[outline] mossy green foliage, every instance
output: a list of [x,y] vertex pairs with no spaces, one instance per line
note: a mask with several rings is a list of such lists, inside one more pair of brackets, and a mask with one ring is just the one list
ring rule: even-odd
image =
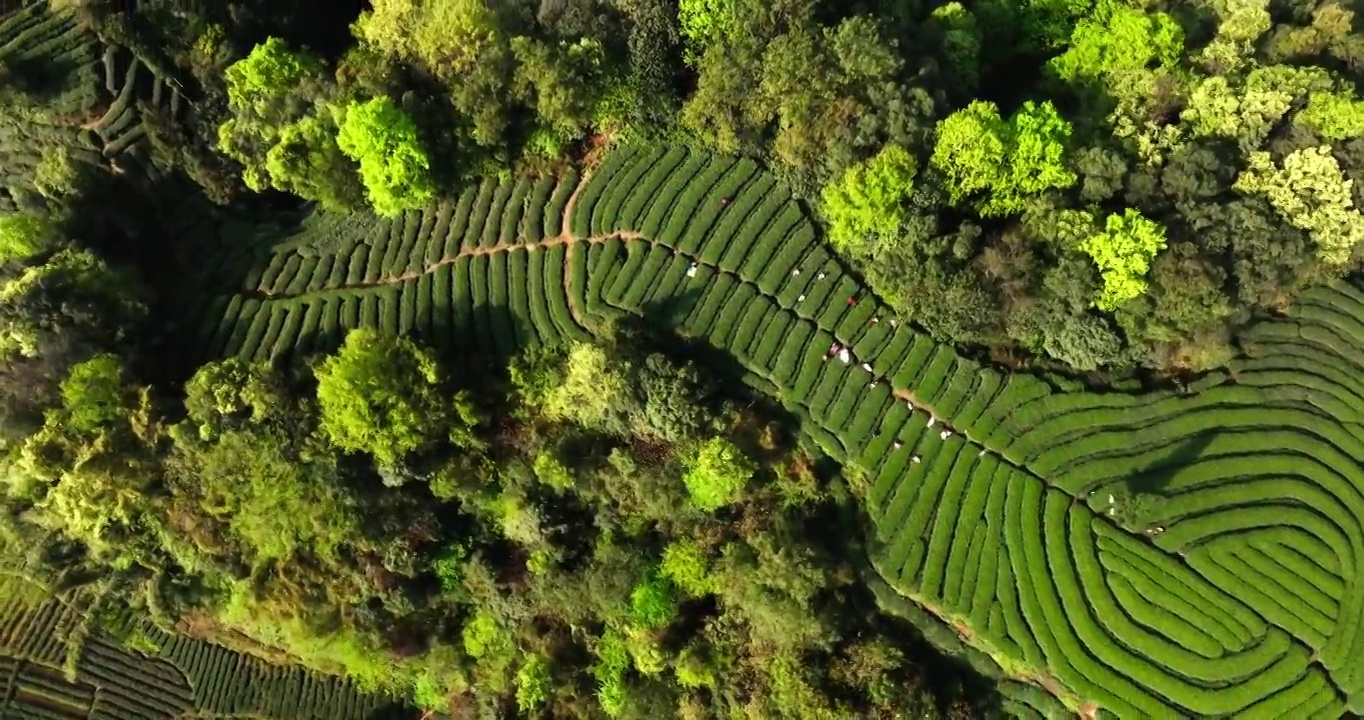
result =
[[647,630],[651,630],[666,626],[676,618],[678,611],[673,589],[668,579],[659,575],[651,575],[635,586],[631,593],[631,605],[630,620],[635,626]]
[[430,202],[434,194],[429,161],[413,120],[388,97],[381,97],[348,105],[344,111],[336,141],[341,151],[359,163],[361,178],[372,206],[380,215],[395,216],[404,209],[419,208]]
[[690,462],[684,480],[689,495],[694,505],[704,511],[713,512],[736,499],[751,479],[756,469],[755,464],[733,443],[721,438],[714,438],[702,444]]
[[680,33],[684,41],[685,52],[689,62],[695,63],[704,49],[734,31],[736,20],[734,16],[736,3],[732,0],[681,0],[678,4],[677,17]]
[[1153,259],[1166,245],[1165,229],[1158,224],[1144,217],[1136,210],[1129,209],[1122,214],[1113,214],[1106,218],[1103,231],[1085,239],[1079,247],[1095,262],[1103,277],[1103,288],[1093,303],[1101,310],[1112,311],[1146,291],[1145,277]]
[[115,356],[104,354],[75,365],[68,376],[61,384],[62,401],[66,413],[65,422],[70,429],[80,433],[95,433],[119,420],[128,410],[127,390],[122,370],[121,360]]
[[632,664],[624,636],[617,631],[609,630],[597,641],[596,662],[592,669],[592,673],[597,682],[597,698],[602,710],[610,717],[620,717],[626,709],[628,700],[624,677]]
[[516,698],[518,709],[523,713],[529,713],[544,705],[552,696],[553,689],[549,663],[539,656],[530,656],[523,663],[517,673],[517,685]]
[[1107,14],[1082,20],[1076,27],[1065,52],[1049,61],[1048,69],[1063,81],[1076,84],[1103,79],[1121,83],[1125,72],[1156,67],[1175,67],[1184,52],[1184,32],[1174,18],[1164,13],[1150,13],[1134,8],[1118,8]]
[[867,161],[849,167],[838,181],[824,188],[822,210],[830,225],[829,239],[840,251],[854,255],[865,254],[871,245],[881,242],[892,242],[902,231],[902,225],[909,217],[904,206],[912,191],[918,163],[902,146],[889,145]]
[[225,74],[228,103],[241,107],[252,107],[262,111],[265,106],[280,102],[296,90],[303,80],[319,70],[316,60],[307,55],[290,50],[281,38],[271,37],[254,48],[248,56],[229,67]]
[[1308,95],[1308,105],[1298,114],[1297,120],[1316,131],[1324,140],[1337,141],[1364,136],[1364,101],[1347,92],[1315,92]]
[[979,213],[987,217],[1004,216],[1021,212],[1025,198],[1052,189],[1069,187],[1077,177],[1065,164],[1066,145],[1072,129],[1048,101],[1040,104],[1029,101],[1007,120],[1001,117],[995,104],[984,101],[976,101],[938,123],[931,165],[945,175],[948,191],[955,204],[975,199]]
[[467,400],[445,394],[437,364],[432,354],[406,339],[383,336],[368,328],[349,332],[339,354],[327,359],[316,368],[317,392],[322,428],[335,446],[345,451],[369,453],[382,466],[396,466],[407,456],[418,452],[441,440],[442,435],[466,433],[471,421]]
[[705,549],[695,540],[681,539],[670,542],[664,550],[658,572],[687,597],[700,597],[716,591],[715,580],[710,569]]
[[355,204],[354,166],[337,147],[337,127],[326,108],[325,69],[320,60],[306,53],[292,50],[281,39],[272,37],[255,47],[247,57],[231,65],[224,74],[231,116],[218,127],[217,149],[242,164],[245,185],[259,192],[271,187],[317,201],[331,210],[346,210]]
[[53,228],[43,219],[33,215],[22,213],[7,213],[0,216],[0,264],[26,259],[51,246],[55,240]]

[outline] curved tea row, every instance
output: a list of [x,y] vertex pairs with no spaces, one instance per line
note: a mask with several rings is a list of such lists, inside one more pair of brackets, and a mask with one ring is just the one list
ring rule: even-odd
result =
[[200,333],[210,353],[277,359],[333,345],[345,329],[364,325],[498,353],[589,337],[594,327],[616,313],[638,314],[732,354],[752,382],[801,417],[806,433],[864,477],[865,506],[875,528],[873,565],[898,591],[925,607],[1016,677],[1049,688],[1077,710],[1101,709],[1124,717],[1240,714],[1249,717],[1338,716],[1363,684],[1355,565],[1361,538],[1359,373],[1351,353],[1364,339],[1364,294],[1343,286],[1309,296],[1292,322],[1266,324],[1252,333],[1254,355],[1182,394],[1067,393],[1029,375],[1004,375],[963,357],[892,318],[819,241],[815,225],[784,189],[751,161],[698,154],[675,148],[626,148],[615,153],[582,184],[574,177],[487,181],[448,203],[389,222],[314,216],[283,243],[256,252],[245,282],[209,300]]

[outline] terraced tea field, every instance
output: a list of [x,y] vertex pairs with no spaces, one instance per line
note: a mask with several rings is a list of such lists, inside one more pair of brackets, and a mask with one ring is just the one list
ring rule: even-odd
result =
[[[153,115],[172,123],[188,119],[193,107],[175,79],[159,72],[125,48],[103,43],[68,12],[52,12],[47,3],[35,2],[0,17],[0,63],[21,77],[28,69],[37,68],[47,84],[41,98],[40,111],[26,113],[20,118],[0,118],[0,150],[8,177],[31,177],[43,158],[39,147],[62,147],[73,163],[106,168],[152,187],[167,182],[169,169],[153,160],[146,118]],[[14,210],[15,200],[10,192],[0,192],[0,210]]]
[[96,633],[79,645],[73,681],[64,672],[70,636],[82,617],[76,609],[46,595],[40,587],[22,579],[0,575],[0,718],[26,720],[156,720],[187,717],[204,718],[257,718],[261,720],[354,720],[411,719],[415,714],[385,698],[359,692],[344,679],[276,666],[210,643],[178,635],[167,635],[145,621],[132,624],[146,645],[133,652]]
[[[748,160],[702,155],[675,148],[623,148],[581,182],[576,176],[488,180],[451,201],[391,222],[314,215],[282,242],[229,242],[228,237],[268,237],[270,228],[198,226],[195,232],[217,233],[221,254],[195,282],[214,290],[203,299],[199,341],[205,355],[281,360],[333,346],[347,328],[367,326],[485,353],[582,339],[615,313],[639,314],[727,353],[743,366],[750,384],[780,400],[824,449],[862,475],[876,570],[887,583],[996,664],[1016,713],[1046,715],[1065,705],[1073,712],[1131,717],[1330,717],[1364,709],[1364,599],[1357,562],[1364,562],[1364,379],[1364,293],[1346,283],[1313,291],[1286,320],[1253,328],[1248,357],[1178,393],[1084,392],[1025,374],[1001,374],[900,324],[833,258],[808,215],[774,179]],[[229,268],[251,266],[244,279]]]

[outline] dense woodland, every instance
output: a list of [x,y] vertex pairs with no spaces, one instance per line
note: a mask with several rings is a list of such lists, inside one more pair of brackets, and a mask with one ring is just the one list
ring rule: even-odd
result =
[[[990,713],[990,692],[928,652],[908,624],[881,613],[861,579],[859,485],[807,444],[791,421],[731,380],[725,361],[627,322],[603,332],[603,340],[493,362],[477,348],[441,355],[412,341],[353,331],[335,352],[282,368],[225,360],[190,369],[165,361],[172,304],[163,286],[186,256],[164,238],[135,181],[54,141],[6,175],[0,235],[0,399],[8,562],[67,587],[84,584],[165,621],[338,672],[458,716],[893,717]],[[827,239],[907,321],[986,360],[1102,382],[1138,374],[1156,384],[1219,366],[1236,353],[1238,328],[1285,307],[1303,288],[1356,271],[1364,234],[1364,35],[1348,3],[1232,0],[1202,2],[707,0],[420,0],[232,2],[53,0],[104,37],[154,62],[196,99],[187,123],[143,111],[157,156],[229,212],[283,214],[308,206],[388,216],[433,202],[486,175],[589,168],[614,144],[640,139],[758,157],[827,225]],[[0,52],[0,129],[80,126],[55,110],[68,69],[7,62]]]

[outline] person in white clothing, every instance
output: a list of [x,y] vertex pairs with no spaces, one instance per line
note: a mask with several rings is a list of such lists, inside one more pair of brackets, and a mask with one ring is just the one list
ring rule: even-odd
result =
[[696,276],[698,269],[698,263],[692,262],[689,268],[686,273],[687,277],[691,278]]
[[842,347],[838,353],[839,359],[845,364],[849,364],[851,360],[851,356],[849,351],[846,347]]

